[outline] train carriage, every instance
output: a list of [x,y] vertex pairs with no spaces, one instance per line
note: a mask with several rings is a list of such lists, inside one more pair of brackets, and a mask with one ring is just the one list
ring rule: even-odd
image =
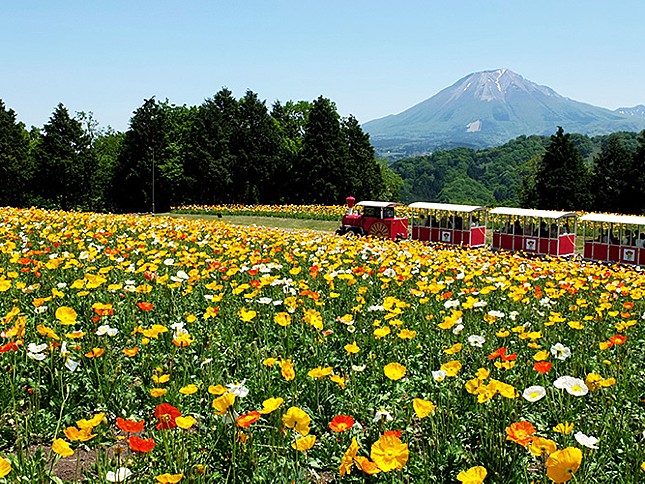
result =
[[414,212],[411,227],[411,237],[415,240],[435,242],[472,247],[480,247],[486,245],[486,208],[479,206],[424,202],[415,202],[408,205]]
[[489,211],[488,219],[490,230],[492,234],[492,249],[496,250],[501,249],[512,251],[522,251],[534,254],[558,256],[571,256],[575,254],[575,239],[577,227],[577,218],[574,212],[566,212],[503,207],[496,207]]
[[590,213],[579,217],[583,227],[581,232],[583,239],[583,257],[588,260],[607,262],[615,262],[634,265],[645,265],[645,217],[624,215],[594,213]]

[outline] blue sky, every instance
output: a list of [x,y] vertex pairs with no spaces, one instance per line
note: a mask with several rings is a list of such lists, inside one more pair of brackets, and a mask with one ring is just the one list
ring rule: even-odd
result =
[[505,67],[538,84],[547,85],[566,97],[611,109],[645,103],[645,65],[642,55],[645,44],[645,3],[641,0],[545,0],[537,1],[503,0],[323,0],[175,0],[23,0],[2,2],[0,9],[0,97],[28,127],[44,125],[60,101],[72,112],[91,111],[102,126],[126,131],[132,112],[151,96],[177,104],[196,105],[226,86],[239,98],[250,88],[270,105],[277,100],[312,100],[322,95],[334,101],[341,116],[353,114],[361,123],[401,111],[428,98],[471,72]]

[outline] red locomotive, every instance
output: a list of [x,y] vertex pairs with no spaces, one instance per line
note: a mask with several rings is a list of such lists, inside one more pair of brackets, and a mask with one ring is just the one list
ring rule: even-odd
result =
[[[340,235],[344,235],[348,233],[352,233],[359,236],[368,235],[379,237],[388,238],[395,240],[404,238],[408,238],[408,218],[395,217],[395,206],[400,205],[399,203],[376,201],[362,201],[356,204],[354,197],[347,197],[346,201],[349,208],[348,213],[343,217],[341,227],[335,232]],[[362,212],[355,211],[355,205],[362,206]]]

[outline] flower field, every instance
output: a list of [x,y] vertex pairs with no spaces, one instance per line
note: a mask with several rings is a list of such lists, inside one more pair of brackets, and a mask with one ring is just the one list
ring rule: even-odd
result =
[[343,205],[333,205],[329,206],[321,205],[255,205],[233,204],[228,204],[224,205],[191,205],[171,208],[174,213],[213,215],[239,215],[305,219],[330,220],[340,220],[347,211],[347,206]]
[[645,273],[637,269],[549,259],[529,259],[508,253],[426,246],[412,241],[344,238],[324,233],[232,226],[222,222],[0,208],[0,482],[245,482],[547,483],[551,482],[638,483],[645,477],[645,361],[643,340]]

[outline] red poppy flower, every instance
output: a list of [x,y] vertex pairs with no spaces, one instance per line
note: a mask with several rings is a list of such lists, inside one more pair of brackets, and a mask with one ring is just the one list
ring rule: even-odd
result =
[[617,345],[621,345],[625,342],[627,338],[625,336],[621,335],[613,335],[609,340],[612,344]]
[[533,366],[536,371],[540,373],[545,374],[551,369],[553,365],[551,362],[545,361],[541,361],[539,362],[535,362]]
[[157,430],[166,429],[171,429],[177,427],[175,420],[177,417],[181,416],[181,412],[178,409],[171,405],[166,403],[161,403],[155,408],[154,415],[158,420],[156,427]]
[[18,345],[14,342],[9,342],[4,345],[0,345],[0,353],[11,351],[17,351],[18,349]]
[[146,311],[152,310],[154,306],[152,303],[148,302],[138,302],[137,305],[141,310]]
[[400,438],[402,435],[402,430],[389,430],[384,432],[383,437],[390,436],[394,436],[398,438]]
[[144,420],[138,421],[128,420],[118,417],[117,416],[116,423],[117,427],[123,431],[127,433],[134,433],[141,432],[144,427]]
[[335,432],[343,432],[352,428],[355,422],[354,418],[350,416],[344,415],[335,416],[329,424],[330,429]]
[[500,348],[488,355],[488,359],[493,360],[499,357],[501,357],[506,354],[505,353],[507,348],[506,347],[502,347]]
[[147,453],[151,451],[156,445],[156,444],[153,438],[149,438],[143,439],[137,436],[130,436],[127,440],[129,446],[132,451],[143,453]]
[[513,361],[517,359],[517,353],[515,352],[507,356],[505,353],[500,355],[501,360],[504,361]]
[[236,421],[239,426],[243,428],[247,428],[261,417],[261,414],[257,411],[252,411],[248,413],[241,415],[237,417]]

